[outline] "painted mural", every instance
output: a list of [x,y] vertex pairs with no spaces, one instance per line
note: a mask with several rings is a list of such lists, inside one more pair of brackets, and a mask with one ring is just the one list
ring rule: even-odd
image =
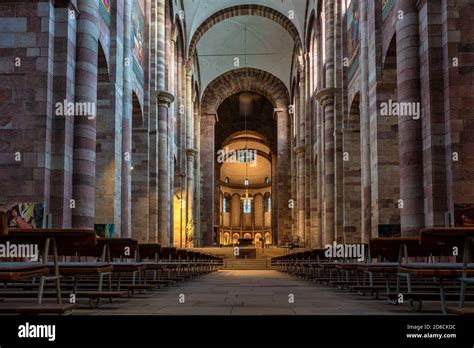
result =
[[351,80],[359,65],[360,36],[360,15],[359,11],[358,2],[353,0],[351,2],[347,11],[347,18],[348,40],[348,50],[349,64],[348,79]]
[[133,61],[133,70],[139,82],[143,85],[144,83],[144,74],[143,70],[144,60],[144,36],[145,30],[144,17],[140,6],[134,6],[132,12],[131,44],[132,53]]
[[7,212],[7,216],[8,226],[11,228],[31,229],[34,228],[44,228],[44,203],[17,203],[12,206]]
[[99,3],[99,11],[103,19],[107,25],[110,25],[111,15],[111,0],[100,0]]
[[394,6],[394,0],[382,0],[382,20],[385,21],[385,20],[391,12]]
[[94,227],[96,233],[99,238],[114,238],[115,236],[115,225],[113,224],[95,224]]

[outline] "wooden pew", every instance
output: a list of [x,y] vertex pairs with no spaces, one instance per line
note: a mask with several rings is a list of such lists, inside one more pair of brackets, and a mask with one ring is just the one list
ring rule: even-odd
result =
[[[123,293],[115,292],[109,287],[108,291],[103,291],[103,279],[112,272],[113,266],[109,263],[96,260],[101,256],[101,252],[97,245],[96,235],[95,230],[83,229],[9,229],[8,234],[0,237],[13,243],[30,243],[37,244],[40,248],[44,248],[43,257],[43,261],[47,266],[52,276],[50,279],[56,280],[56,291],[58,298],[58,303],[61,303],[61,287],[60,278],[65,282],[64,278],[72,278],[73,283],[67,287],[76,298],[88,298],[91,307],[96,307],[99,303],[101,298],[115,298],[122,297]],[[93,283],[97,285],[97,290],[86,289],[84,290],[78,290],[78,279],[84,276],[97,276],[98,281]],[[94,261],[83,262],[59,261],[59,257],[79,257],[93,257]],[[7,297],[14,297],[18,295],[14,292],[1,292],[2,296]],[[50,243],[53,253],[53,262],[48,262],[48,258]],[[39,297],[43,297],[43,290],[40,290]],[[28,293],[22,293],[21,296],[28,297]],[[43,282],[40,281],[40,285],[44,286]]]
[[177,282],[184,281],[186,278],[178,275],[177,272],[179,267],[178,260],[178,253],[177,248],[173,247],[162,247],[162,252],[160,256],[161,257],[161,261],[164,266],[164,270],[163,277],[165,279],[172,280]]
[[[434,278],[438,280],[439,289],[438,293],[429,292],[421,294],[417,294],[411,296],[412,300],[418,300],[420,308],[422,300],[434,300],[438,294],[441,304],[441,309],[444,314],[449,312],[459,314],[465,314],[474,315],[474,308],[464,308],[465,300],[474,300],[474,294],[466,292],[467,285],[474,284],[474,263],[471,263],[472,257],[472,245],[474,238],[474,228],[425,228],[420,233],[420,245],[424,248],[431,250],[434,256],[453,256],[453,252],[455,247],[460,253],[463,249],[462,258],[462,263],[458,262],[408,263],[401,266],[401,271],[412,276],[431,279]],[[460,280],[458,291],[452,294],[446,293],[445,281],[451,282],[456,280]],[[445,302],[459,298],[459,307],[447,307]]]
[[[142,276],[147,269],[147,265],[140,261],[138,242],[136,239],[128,238],[102,238],[97,241],[100,247],[105,248],[106,260],[113,265],[113,273],[117,275],[117,291],[121,291],[121,289],[125,289],[129,291],[129,294],[133,294],[135,290],[141,291],[144,290],[150,290],[154,288],[154,285],[146,284],[142,281]],[[122,283],[122,279],[128,282],[126,283]]]
[[[363,292],[367,291],[374,293],[378,296],[378,292],[385,290],[387,295],[390,291],[390,276],[396,276],[396,292],[400,292],[400,278],[405,276],[398,273],[401,264],[407,255],[415,253],[419,256],[419,252],[426,256],[426,251],[420,248],[418,238],[414,237],[383,237],[381,238],[373,238],[369,240],[367,261],[358,265],[356,269],[363,274],[368,276],[368,285],[358,285],[350,288],[353,291]],[[374,277],[380,274],[385,280],[385,285],[381,284],[374,284]],[[378,260],[375,262],[371,261],[374,259]]]
[[[158,285],[159,287],[173,284],[175,281],[168,279],[163,279],[160,275],[165,271],[165,265],[161,261],[160,257],[162,249],[160,244],[154,243],[149,243],[145,244],[138,244],[138,253],[140,262],[146,264],[145,277],[145,284],[149,283],[150,284]],[[150,270],[152,277],[148,277]]]

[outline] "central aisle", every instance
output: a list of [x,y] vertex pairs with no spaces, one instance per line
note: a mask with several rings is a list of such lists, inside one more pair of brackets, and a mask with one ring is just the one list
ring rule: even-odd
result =
[[[384,300],[374,300],[368,296],[363,296],[330,287],[301,280],[273,270],[223,270],[171,287],[157,290],[152,293],[138,296],[116,304],[103,303],[105,308],[92,310],[87,309],[75,311],[76,314],[112,315],[116,314],[137,315],[301,315],[392,314],[411,314],[407,306],[395,306],[387,304]],[[294,294],[294,303],[289,303],[290,294]],[[180,295],[184,295],[184,303],[180,303]]]

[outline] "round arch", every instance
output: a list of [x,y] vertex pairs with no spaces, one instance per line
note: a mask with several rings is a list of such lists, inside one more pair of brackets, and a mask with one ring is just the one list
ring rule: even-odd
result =
[[201,106],[203,114],[215,114],[220,104],[229,97],[240,92],[252,92],[260,94],[267,98],[275,108],[287,108],[289,104],[289,96],[288,91],[284,83],[279,79],[273,75],[265,71],[252,68],[241,68],[229,71],[215,79],[209,84],[203,94]]
[[258,16],[270,19],[282,26],[291,36],[297,47],[302,47],[301,39],[297,29],[293,22],[286,16],[282,13],[274,9],[262,5],[244,4],[226,8],[216,12],[207,18],[197,29],[193,34],[188,51],[188,58],[192,58],[194,55],[199,41],[209,29],[221,21],[238,16]]

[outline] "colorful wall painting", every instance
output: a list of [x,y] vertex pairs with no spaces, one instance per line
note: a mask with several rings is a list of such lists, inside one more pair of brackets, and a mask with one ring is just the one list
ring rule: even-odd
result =
[[16,203],[7,211],[7,215],[8,227],[13,228],[31,229],[34,228],[44,228],[44,203]]
[[131,43],[133,66],[133,70],[137,79],[143,86],[144,82],[144,73],[143,69],[144,61],[144,40],[145,28],[144,17],[140,6],[134,6],[132,10],[132,19],[131,38]]
[[355,73],[359,65],[360,38],[360,14],[358,5],[358,1],[352,0],[348,8],[347,13],[348,46],[349,68],[348,75],[348,79],[351,80]]
[[99,11],[103,19],[107,25],[110,25],[111,17],[111,0],[99,0]]

